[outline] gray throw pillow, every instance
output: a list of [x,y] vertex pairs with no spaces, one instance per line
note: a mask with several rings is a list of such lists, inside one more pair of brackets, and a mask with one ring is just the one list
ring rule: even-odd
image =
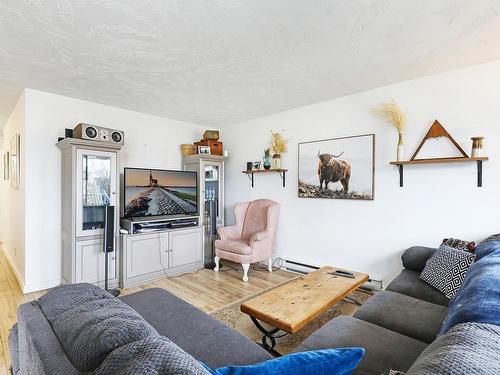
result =
[[443,293],[449,299],[453,298],[460,288],[463,282],[466,272],[475,259],[475,255],[465,251],[451,248],[445,245],[441,245],[440,247],[428,261],[419,278],[434,287]]
[[109,298],[106,293],[102,294],[93,286],[78,284],[55,288],[47,297],[38,299],[39,305],[50,323],[62,346],[68,358],[76,368],[82,371],[91,371],[98,367],[110,352],[119,347],[152,335],[158,336],[156,330],[143,319],[137,312],[117,298],[113,297]]
[[407,372],[407,375],[427,375],[431,374],[436,375],[495,375],[500,374],[500,350],[500,327],[495,325],[479,323],[464,323],[455,326],[445,334],[439,337],[424,350]]
[[210,373],[200,363],[174,343],[163,336],[153,336],[126,345],[116,349],[108,355],[102,364],[92,375],[106,375],[110,374],[119,375],[148,375],[152,374],[171,375],[209,375]]
[[54,319],[58,315],[88,302],[103,299],[113,299],[115,298],[108,292],[92,284],[84,283],[63,285],[51,290],[37,300],[38,302],[48,320]]

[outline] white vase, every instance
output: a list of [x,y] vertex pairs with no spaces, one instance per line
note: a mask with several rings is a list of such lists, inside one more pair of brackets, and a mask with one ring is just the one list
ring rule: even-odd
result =
[[397,147],[397,161],[404,161],[405,159],[404,150],[404,146],[403,137],[402,133],[400,133]]
[[274,154],[272,158],[272,169],[281,169],[281,156],[278,154]]

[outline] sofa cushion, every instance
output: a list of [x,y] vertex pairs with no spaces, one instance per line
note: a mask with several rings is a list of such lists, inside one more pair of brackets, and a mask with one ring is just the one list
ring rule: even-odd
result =
[[215,240],[215,247],[218,249],[238,254],[244,255],[248,255],[252,253],[252,249],[249,245],[247,241],[231,240]]
[[382,291],[366,301],[355,313],[354,317],[377,325],[383,327],[426,343],[430,343],[435,339],[446,316],[448,309],[444,306],[424,301],[398,293],[389,291]]
[[[116,298],[104,298],[91,301],[87,299],[82,303],[75,306],[71,301],[71,296],[75,295],[75,290],[81,290],[81,284],[63,286],[55,289],[55,291],[39,301],[40,306],[60,341],[66,354],[75,367],[82,371],[91,371],[98,367],[110,352],[116,348],[152,335],[158,335],[154,328],[150,325],[133,309]],[[58,309],[59,313],[54,315],[54,305],[58,303],[62,305],[71,305],[72,309],[62,306]]]
[[163,336],[167,337],[196,359],[205,363],[212,368],[216,368],[231,365],[246,365],[263,361],[272,357],[266,351],[249,339],[228,326],[201,311],[165,290],[157,288],[153,288],[121,297],[123,301],[132,307],[140,314]]
[[406,371],[425,348],[427,344],[362,320],[347,316],[341,316],[331,320],[303,342],[295,351],[295,352],[341,347],[361,347],[365,349],[365,354],[360,364],[354,372],[354,374],[372,375],[387,372],[391,369]]
[[350,375],[359,363],[364,353],[364,349],[360,348],[341,348],[339,349],[328,349],[295,353],[272,359],[261,363],[245,366],[231,366],[215,369],[208,369],[212,375],[274,375],[283,374],[290,375],[321,374]]
[[421,272],[405,269],[385,288],[387,290],[407,295],[415,298],[444,306],[448,306],[449,300],[446,296],[425,282],[419,279],[420,273]]
[[140,374],[185,375],[210,375],[210,373],[195,359],[165,337],[157,336],[151,336],[141,340],[133,342],[115,349],[109,354],[101,365],[92,375],[124,374]]
[[457,375],[476,375],[483,374],[487,375],[500,374],[500,327],[495,325],[472,323],[464,323],[454,327],[446,334],[439,337],[431,344],[427,347],[407,372],[407,375],[446,375],[450,374]]
[[496,250],[490,251],[488,255],[483,257],[472,265],[469,269],[461,289],[450,304],[449,313],[443,324],[441,333],[446,333],[452,326],[462,323],[469,322],[484,323],[500,325],[500,242],[490,242],[490,244],[496,244]]
[[420,279],[426,282],[440,291],[448,298],[453,298],[461,287],[466,274],[470,266],[475,261],[475,255],[467,251],[451,248],[445,245],[441,245],[439,249],[434,254],[427,262],[425,267],[420,276]]
[[438,249],[428,247],[418,246],[414,246],[409,248],[405,251],[401,257],[403,266],[407,269],[421,272],[424,268],[427,261],[434,253]]

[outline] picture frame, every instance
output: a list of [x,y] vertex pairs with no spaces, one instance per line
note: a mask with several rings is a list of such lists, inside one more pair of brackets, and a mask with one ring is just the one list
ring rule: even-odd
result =
[[252,170],[255,171],[256,171],[260,170],[261,162],[259,161],[255,161],[257,162],[253,162],[253,166]]
[[10,141],[10,184],[11,188],[16,189],[16,190],[20,188],[20,161],[21,163],[20,156],[20,134],[15,134]]
[[6,151],[3,156],[3,179],[6,180],[4,181],[9,180],[9,167],[10,165],[9,160],[10,156],[9,151]]
[[359,200],[374,200],[375,148],[375,134],[364,134],[358,135],[332,138],[298,143],[298,198],[306,198],[338,199]]
[[206,155],[210,155],[211,153],[210,147],[208,146],[198,146],[198,154]]

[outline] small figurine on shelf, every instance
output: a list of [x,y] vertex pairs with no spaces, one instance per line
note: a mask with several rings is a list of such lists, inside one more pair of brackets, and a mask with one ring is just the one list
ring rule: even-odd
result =
[[270,148],[268,148],[264,151],[263,166],[265,170],[269,170],[271,167],[271,163],[272,159],[270,153]]

